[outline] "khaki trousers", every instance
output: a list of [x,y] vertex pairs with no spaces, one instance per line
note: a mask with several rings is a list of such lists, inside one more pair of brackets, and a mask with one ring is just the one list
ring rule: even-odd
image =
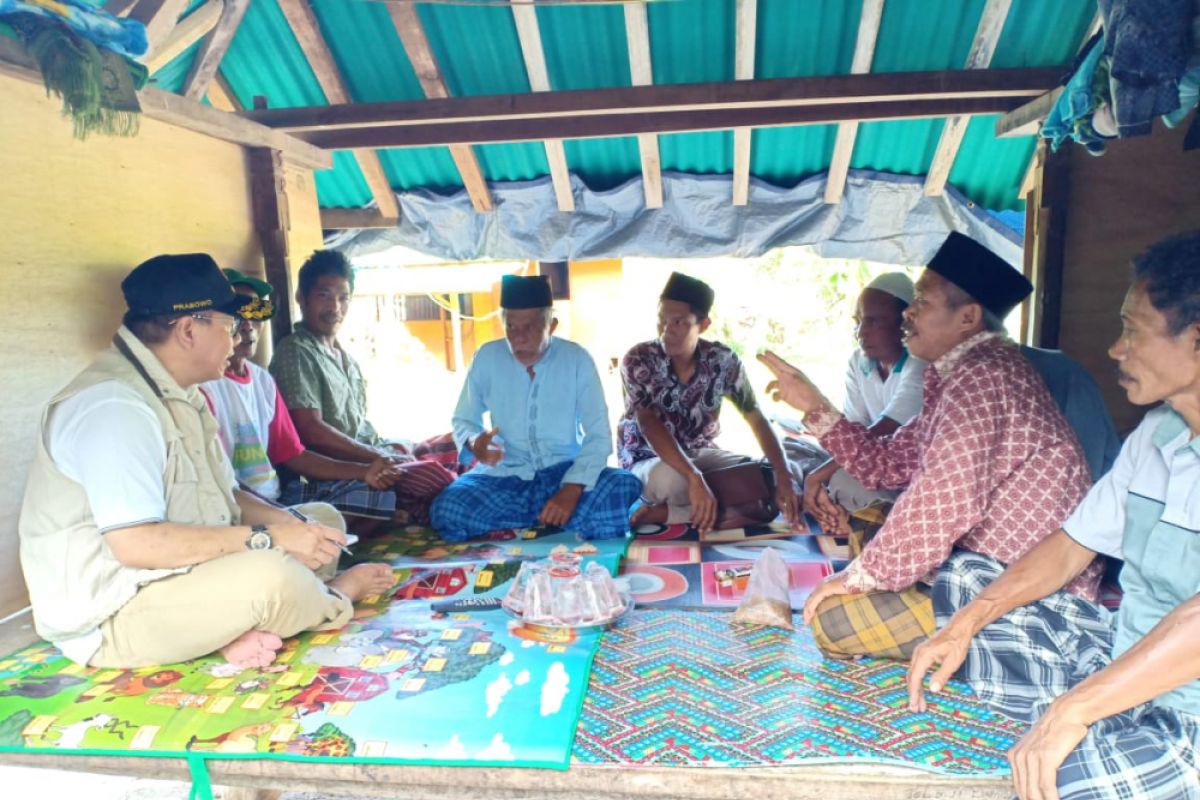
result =
[[[238,552],[196,565],[190,571],[144,585],[128,603],[101,625],[103,644],[88,664],[98,667],[125,668],[181,662],[211,654],[250,630],[266,631],[287,638],[306,630],[336,629],[350,623],[354,607],[347,597],[327,587],[317,574],[281,549]],[[297,509],[332,528],[337,520],[316,503]]]

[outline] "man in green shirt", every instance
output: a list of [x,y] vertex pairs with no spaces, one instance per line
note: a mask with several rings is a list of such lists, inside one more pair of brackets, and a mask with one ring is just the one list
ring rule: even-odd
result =
[[280,341],[269,368],[287,405],[302,443],[309,449],[335,459],[367,464],[384,454],[396,464],[399,475],[390,489],[380,490],[348,485],[341,481],[300,481],[298,476],[283,474],[282,503],[339,500],[338,506],[357,516],[389,521],[400,511],[412,522],[428,522],[428,508],[434,497],[455,479],[454,474],[436,462],[416,461],[403,445],[385,442],[367,419],[366,385],[359,365],[337,340],[337,334],[349,310],[355,274],[347,258],[338,251],[323,250],[315,252],[300,269],[297,299],[303,317],[291,334]]

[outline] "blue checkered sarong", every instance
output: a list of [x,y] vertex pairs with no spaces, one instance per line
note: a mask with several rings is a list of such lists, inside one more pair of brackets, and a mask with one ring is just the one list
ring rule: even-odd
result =
[[[456,542],[474,538],[495,530],[528,528],[536,525],[538,516],[548,500],[558,490],[571,462],[563,462],[537,472],[530,481],[514,476],[497,477],[473,471],[463,475],[439,494],[430,511],[432,525],[446,541]],[[623,536],[628,531],[629,510],[641,492],[641,481],[627,470],[604,468],[593,488],[584,492],[565,529],[576,531],[586,539],[603,539]]]
[[[1113,616],[1103,607],[1061,590],[1026,607],[1015,609],[980,632],[971,643],[967,658],[957,674],[990,706],[1011,717],[1033,723],[1057,697],[1112,661]],[[1200,800],[1197,752],[1200,747],[1200,717],[1168,707],[1145,704],[1097,722],[1058,770],[1058,790],[1062,800]],[[953,554],[939,571],[933,589],[933,604],[939,628],[1002,573],[1004,565],[988,556],[962,551]]]

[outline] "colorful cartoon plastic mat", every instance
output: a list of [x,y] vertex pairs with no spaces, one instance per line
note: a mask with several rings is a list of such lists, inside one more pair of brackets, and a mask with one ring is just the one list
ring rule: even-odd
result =
[[392,563],[398,581],[388,595],[360,606],[353,623],[339,631],[303,635],[289,641],[275,664],[265,669],[238,669],[212,657],[185,663],[133,670],[91,669],[70,662],[47,644],[34,645],[0,661],[0,750],[132,755],[187,755],[199,785],[205,781],[202,758],[243,757],[566,768],[598,633],[565,633],[521,625],[497,606],[522,561],[568,548],[615,571],[627,541],[585,542],[568,532],[504,531],[486,540],[457,546],[443,543],[430,531],[416,527],[358,545],[359,559]]
[[980,777],[1008,774],[1005,753],[1024,731],[1024,725],[987,710],[957,681],[942,692],[930,695],[928,713],[908,712],[904,665],[873,660],[849,662],[823,660],[803,625],[794,633],[779,629],[731,625],[731,613],[670,610],[635,610],[608,633],[596,657],[574,747],[574,761],[593,765],[750,767],[862,762],[918,767],[932,772]]

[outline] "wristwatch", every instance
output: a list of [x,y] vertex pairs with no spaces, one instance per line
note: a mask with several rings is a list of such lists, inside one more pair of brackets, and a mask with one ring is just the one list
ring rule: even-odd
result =
[[254,550],[266,550],[272,548],[273,544],[273,539],[267,525],[259,524],[251,526],[251,533],[245,542],[247,549]]

